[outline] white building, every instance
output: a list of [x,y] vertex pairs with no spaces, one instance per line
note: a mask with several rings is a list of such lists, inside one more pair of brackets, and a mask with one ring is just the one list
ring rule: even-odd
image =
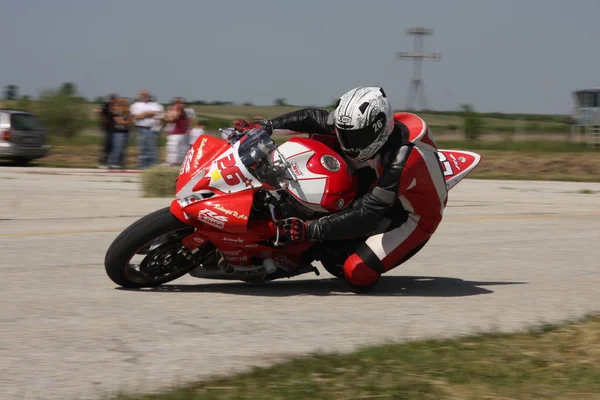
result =
[[575,99],[575,106],[574,119],[576,124],[580,126],[593,125],[600,125],[600,87],[584,90],[579,90],[572,92]]
[[575,107],[573,115],[572,135],[576,133],[581,134],[582,130],[586,135],[588,144],[596,146],[596,145],[600,144],[600,87],[583,90],[579,90],[572,92],[575,100]]

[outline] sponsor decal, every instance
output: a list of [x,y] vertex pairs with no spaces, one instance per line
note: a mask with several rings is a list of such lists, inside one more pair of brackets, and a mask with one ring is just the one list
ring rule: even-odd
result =
[[202,238],[198,237],[194,237],[193,240],[194,243],[198,244],[202,244],[206,241]]
[[288,271],[295,269],[297,267],[296,263],[295,263],[288,258],[284,256],[278,256],[274,258],[274,261],[278,264],[284,269]]
[[292,161],[291,164],[292,169],[297,176],[303,176],[303,174],[298,165],[296,162]]
[[177,201],[179,205],[183,208],[197,201],[203,200],[202,199],[202,198],[194,194],[182,198]]
[[200,221],[219,229],[224,229],[224,222],[228,222],[228,218],[224,216],[219,215],[215,212],[207,209],[199,210],[198,218]]
[[193,160],[193,168],[196,169],[199,167],[200,161],[203,155],[203,148],[206,143],[209,139],[205,137],[206,138],[203,138],[198,148],[196,155]]
[[218,210],[227,215],[229,215],[241,220],[248,220],[248,217],[244,214],[239,214],[237,211],[228,209],[219,204],[217,204],[213,205],[214,209]]
[[234,238],[227,237],[223,237],[221,240],[223,241],[237,243],[244,243],[244,239],[240,237]]
[[348,124],[352,122],[352,118],[351,117],[346,115],[341,115],[338,120],[342,123],[344,124]]
[[228,237],[223,237],[219,240],[226,242],[231,245],[246,248],[257,248],[259,245],[255,243],[245,244],[244,245],[245,240],[243,238],[239,237],[234,238]]
[[329,171],[334,172],[338,172],[341,168],[341,164],[334,156],[327,154],[321,157],[320,161],[323,167]]
[[456,169],[460,171],[461,169],[459,165],[458,161],[454,155],[455,154],[450,154],[450,158],[451,157],[456,168]]
[[223,255],[228,256],[238,256],[241,254],[242,250],[223,250],[221,251],[220,251]]
[[344,206],[345,202],[343,198],[341,198],[337,201],[336,205],[338,209],[340,209]]
[[183,163],[180,169],[180,170],[179,174],[188,173],[190,170],[192,160],[194,156],[194,150],[192,147],[187,153]]

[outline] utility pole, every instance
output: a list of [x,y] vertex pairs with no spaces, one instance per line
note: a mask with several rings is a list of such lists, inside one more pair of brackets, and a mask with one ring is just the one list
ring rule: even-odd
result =
[[407,110],[414,110],[413,106],[420,93],[420,101],[421,109],[427,109],[427,106],[425,98],[424,83],[422,77],[422,59],[429,59],[438,60],[442,57],[440,53],[425,54],[423,51],[423,44],[424,36],[433,34],[433,29],[429,29],[421,27],[418,28],[406,29],[406,34],[414,36],[414,52],[396,52],[396,59],[413,59],[414,63],[414,67],[413,76],[409,90],[407,101]]

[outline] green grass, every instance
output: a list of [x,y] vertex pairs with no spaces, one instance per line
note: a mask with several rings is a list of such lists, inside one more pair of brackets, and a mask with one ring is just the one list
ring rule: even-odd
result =
[[467,177],[470,179],[501,180],[541,181],[551,181],[574,182],[600,182],[600,176],[596,175],[577,175],[562,173],[548,173],[516,172],[499,172],[491,171],[479,172],[476,170]]
[[181,400],[222,399],[350,399],[371,398],[404,399],[600,399],[600,316],[592,316],[582,321],[564,325],[542,325],[525,333],[513,334],[486,334],[450,340],[429,340],[369,347],[350,354],[316,354],[295,359],[267,368],[256,368],[249,372],[219,379],[214,379],[155,395],[129,397],[117,396],[118,400],[149,399]]
[[454,141],[442,140],[436,140],[439,149],[445,149],[482,150],[514,151],[532,153],[560,153],[597,152],[600,156],[600,148],[590,147],[583,143],[578,143],[563,141],[547,141],[539,140],[517,141],[496,141],[492,142],[482,141],[466,141],[458,140]]

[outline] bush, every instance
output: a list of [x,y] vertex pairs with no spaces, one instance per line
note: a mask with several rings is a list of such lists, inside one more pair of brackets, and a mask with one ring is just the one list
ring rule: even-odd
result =
[[23,96],[16,102],[15,106],[17,109],[35,113],[37,114],[38,110],[34,103],[29,96]]
[[537,122],[528,122],[525,126],[525,131],[527,132],[538,133],[540,130],[540,124]]
[[483,130],[484,126],[484,121],[482,117],[476,113],[474,107],[469,104],[462,104],[461,108],[463,112],[463,116],[465,136],[467,140],[477,140],[481,134]]
[[143,171],[141,175],[141,180],[143,195],[145,197],[168,197],[172,198],[175,197],[176,183],[180,168],[164,166],[154,166],[156,167],[149,168]]
[[89,120],[88,114],[85,103],[82,99],[60,90],[50,90],[42,93],[37,104],[37,112],[39,117],[50,134],[67,138],[71,138],[77,136],[82,130],[88,126]]

